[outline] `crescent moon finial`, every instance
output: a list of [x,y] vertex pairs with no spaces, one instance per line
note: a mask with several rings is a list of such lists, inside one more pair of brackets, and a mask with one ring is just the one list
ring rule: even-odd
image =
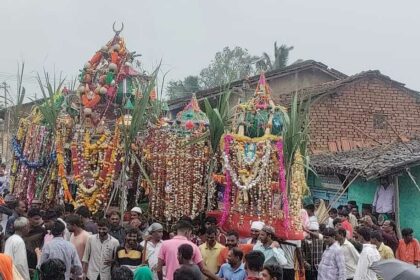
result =
[[122,32],[124,28],[124,24],[122,21],[120,30],[116,30],[115,27],[116,22],[114,22],[113,25],[113,31],[114,31],[116,36],[117,36]]

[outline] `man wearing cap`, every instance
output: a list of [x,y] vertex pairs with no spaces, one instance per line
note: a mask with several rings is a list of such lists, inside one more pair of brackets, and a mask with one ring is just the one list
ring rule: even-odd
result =
[[139,229],[141,236],[139,237],[141,237],[146,234],[147,234],[147,228],[149,227],[148,223],[144,221],[142,216],[142,212],[141,208],[136,206],[137,207],[133,207],[130,212],[130,226]]
[[270,226],[265,225],[260,232],[259,239],[261,243],[254,245],[254,250],[260,251],[264,254],[265,258],[264,264],[276,264],[282,266],[287,265],[287,260],[285,257],[284,252],[280,247],[279,243],[273,239],[276,239],[275,232],[274,228]]
[[162,247],[163,226],[158,223],[154,223],[147,229],[148,233],[145,239],[140,244],[144,249],[143,254],[144,262],[147,262],[149,266],[153,272],[155,280],[157,280],[158,276],[156,271],[158,260],[158,256],[161,245]]
[[40,199],[36,199],[36,198],[32,200],[31,204],[31,208],[33,209],[37,209],[41,210],[42,202]]
[[251,238],[248,239],[247,244],[251,244],[256,245],[258,242],[259,244],[259,236],[260,232],[263,228],[265,224],[263,222],[259,221],[253,221],[251,225]]

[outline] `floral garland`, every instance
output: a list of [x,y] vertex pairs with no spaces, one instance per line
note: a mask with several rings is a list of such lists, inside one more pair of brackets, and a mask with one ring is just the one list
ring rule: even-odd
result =
[[[219,223],[221,226],[224,225],[229,215],[230,211],[230,203],[231,187],[231,183],[230,172],[227,168],[225,173],[226,179],[226,181],[223,199],[223,206],[224,204],[222,216]],[[224,140],[224,154],[228,155],[230,152],[230,145],[233,140],[232,136],[228,134],[229,135],[225,135]]]
[[12,137],[12,144],[13,152],[15,156],[19,162],[20,163],[31,169],[37,169],[48,166],[51,162],[55,161],[56,157],[56,152],[51,152],[49,156],[33,161],[29,160],[24,154],[21,146],[18,142],[16,137]]
[[57,131],[56,139],[57,161],[57,174],[59,178],[59,182],[60,182],[64,192],[64,200],[67,202],[74,203],[74,200],[72,195],[69,189],[66,173],[65,161],[64,156],[64,145],[65,137],[63,132],[59,129]]
[[205,197],[206,191],[204,182],[205,181],[209,158],[209,153],[208,148],[204,142],[201,142],[190,145],[186,145],[190,140],[177,130],[164,128],[150,130],[148,137],[144,140],[142,157],[145,161],[153,187],[146,186],[150,191],[150,209],[153,217],[159,220],[163,220],[170,223],[177,220],[183,216],[194,218],[204,209],[206,200]]
[[[90,132],[86,129],[84,132],[82,144],[78,145],[79,133],[83,133],[83,129],[75,133],[71,146],[72,160],[74,179],[78,186],[77,196],[76,201],[77,205],[85,205],[93,212],[97,212],[107,200],[109,192],[109,188],[112,184],[115,173],[115,167],[117,156],[119,155],[120,133],[117,125],[111,142],[111,133],[108,131],[101,135],[94,145],[90,143]],[[93,181],[93,184],[89,184],[89,181]],[[86,185],[91,185],[90,189]],[[88,178],[89,173],[92,177]]]
[[[250,179],[244,184],[241,183],[238,178],[238,174],[235,173],[229,161],[229,155],[228,153],[227,155],[225,151],[223,153],[223,157],[225,165],[226,170],[229,171],[230,174],[232,178],[233,183],[241,190],[249,190],[254,187],[261,181],[263,174],[262,170],[264,170],[267,166],[269,162],[271,153],[271,145],[269,140],[266,140],[265,144],[265,152],[262,159],[261,163],[261,167],[259,171],[255,170],[256,175],[257,174],[255,178]],[[227,134],[225,137],[225,141],[229,140],[228,146],[232,142],[230,141],[234,141],[232,136],[226,138]]]
[[279,186],[280,188],[282,201],[283,209],[284,216],[283,223],[286,229],[290,229],[289,208],[289,204],[287,196],[287,190],[285,174],[284,161],[283,146],[283,142],[281,141],[277,141],[276,143],[278,155],[279,165],[279,173],[278,171],[279,179]]

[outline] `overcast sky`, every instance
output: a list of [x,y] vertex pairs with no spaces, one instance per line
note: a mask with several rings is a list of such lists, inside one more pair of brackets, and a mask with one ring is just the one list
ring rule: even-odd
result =
[[274,41],[296,47],[291,53],[290,62],[300,59],[311,59],[322,62],[349,75],[371,69],[378,69],[383,73],[415,90],[420,90],[419,68],[420,60],[420,2],[415,0],[410,1],[360,0],[345,1],[329,0],[250,1],[216,0],[140,0],[134,1],[84,0],[0,0],[0,33],[2,37],[0,52],[0,82],[6,81],[13,87],[16,83],[15,73],[18,61],[25,61],[27,70],[25,82],[31,96],[40,92],[31,76],[44,68],[50,71],[63,72],[67,77],[76,76],[79,70],[92,55],[113,36],[112,23],[124,21],[125,27],[122,35],[126,40],[128,50],[143,54],[142,60],[146,68],[151,70],[162,58],[165,70],[170,70],[169,79],[180,79],[190,74],[198,74],[201,69],[209,64],[216,52],[227,46],[240,46],[248,49],[251,54],[258,55],[265,51],[271,53]]

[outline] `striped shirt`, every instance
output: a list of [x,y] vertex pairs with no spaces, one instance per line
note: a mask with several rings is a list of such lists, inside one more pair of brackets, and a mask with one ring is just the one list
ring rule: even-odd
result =
[[121,266],[125,266],[127,267],[134,272],[142,263],[142,249],[141,245],[136,248],[127,250],[125,247],[121,246],[117,248],[116,255],[116,259],[117,263]]

